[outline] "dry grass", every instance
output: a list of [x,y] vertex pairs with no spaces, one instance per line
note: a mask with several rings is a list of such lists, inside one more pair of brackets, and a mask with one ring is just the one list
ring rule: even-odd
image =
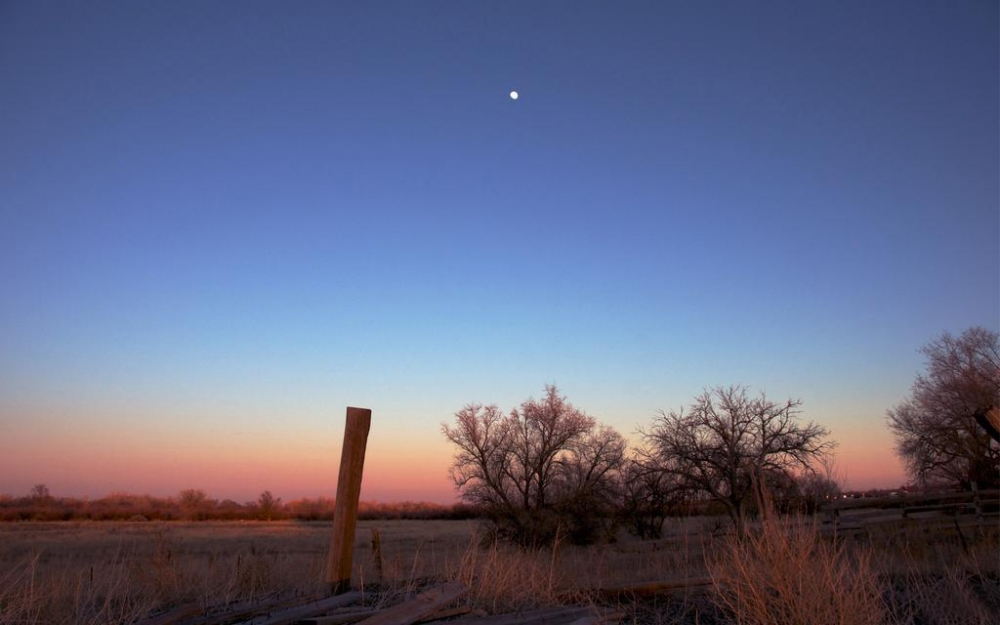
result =
[[940,625],[985,625],[995,623],[1000,609],[1000,528],[994,526],[991,531],[966,532],[960,536],[961,529],[942,524],[932,533],[925,532],[926,527],[913,525],[900,532],[890,549],[883,547],[877,567],[887,586],[886,601],[894,623]]
[[9,569],[0,581],[0,623],[128,623],[148,614],[158,606],[156,600],[139,580],[127,554],[118,552],[101,566],[101,574],[95,578],[86,572],[67,569],[42,573],[38,555]]
[[470,599],[472,607],[491,613],[499,613],[541,607],[560,603],[559,593],[564,584],[562,571],[559,566],[558,546],[551,549],[524,550],[497,543],[481,548],[472,543],[456,570],[451,575],[471,588]]
[[789,625],[864,625],[884,622],[885,615],[878,578],[872,566],[870,550],[861,548],[850,549],[842,542],[824,539],[812,520],[794,519],[786,523],[771,521],[762,524],[757,531],[726,537],[723,550],[715,553],[709,564],[718,604],[740,624],[753,625],[783,624]]
[[[615,544],[586,548],[557,544],[555,548],[526,551],[499,544],[481,545],[471,521],[372,521],[359,524],[355,553],[355,583],[363,588],[367,605],[382,606],[446,578],[469,583],[473,608],[496,613],[588,600],[590,589],[661,580],[682,580],[713,575],[715,590],[693,590],[648,602],[624,601],[628,622],[657,625],[672,623],[891,623],[895,624],[988,623],[1000,609],[998,529],[956,536],[940,530],[924,533],[919,524],[896,526],[833,541],[808,521],[770,526],[741,540],[713,532],[712,519],[669,520],[666,539],[643,542],[623,535]],[[328,523],[147,523],[0,523],[0,625],[48,623],[131,623],[138,617],[189,603],[209,608],[232,603],[293,599],[322,593],[330,528]],[[376,557],[371,541],[373,527],[381,530],[381,557]]]
[[254,601],[270,596],[318,593],[322,572],[316,550],[305,545],[313,543],[293,527],[271,528],[261,524],[255,526],[140,523],[59,523],[0,525],[0,594],[0,623],[129,623],[156,610],[187,604],[209,606],[241,601]]

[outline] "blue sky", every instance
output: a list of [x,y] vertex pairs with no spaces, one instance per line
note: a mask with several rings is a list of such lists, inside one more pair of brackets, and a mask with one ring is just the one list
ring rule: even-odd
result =
[[[367,497],[385,499],[450,498],[440,423],[471,400],[512,407],[554,381],[576,404],[626,433],[714,385],[742,384],[804,401],[804,416],[826,425],[841,442],[841,468],[852,485],[901,482],[884,423],[884,410],[904,397],[922,362],[916,349],[942,332],[1000,325],[1000,249],[997,3],[963,2],[797,3],[319,3],[1,3],[0,17],[0,492],[20,493],[43,481],[55,492],[174,491],[196,485],[222,496],[251,496],[261,490],[314,495],[331,484],[345,405],[372,406],[375,417]],[[297,477],[263,484],[298,451],[315,461]],[[418,488],[404,484],[411,470],[425,477]],[[188,474],[173,467],[180,445]],[[212,453],[227,448],[225,467]]]

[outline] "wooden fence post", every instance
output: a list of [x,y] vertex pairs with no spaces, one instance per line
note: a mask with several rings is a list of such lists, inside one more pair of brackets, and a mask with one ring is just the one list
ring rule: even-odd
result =
[[327,578],[333,594],[346,593],[350,588],[354,541],[366,445],[371,422],[371,409],[348,407],[336,497],[333,527],[328,563]]

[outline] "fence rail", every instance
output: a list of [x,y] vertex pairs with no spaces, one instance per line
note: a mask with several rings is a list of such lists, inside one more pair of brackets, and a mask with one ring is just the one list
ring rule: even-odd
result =
[[989,490],[983,491],[975,489],[971,491],[915,495],[907,495],[873,498],[846,499],[828,502],[821,508],[836,530],[843,522],[842,513],[863,510],[900,510],[902,519],[910,519],[914,515],[922,513],[940,513],[951,516],[957,516],[963,514],[973,514],[980,519],[1000,513],[1000,490]]

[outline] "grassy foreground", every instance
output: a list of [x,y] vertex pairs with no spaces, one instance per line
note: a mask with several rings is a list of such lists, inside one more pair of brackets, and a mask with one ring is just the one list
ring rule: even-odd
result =
[[[492,613],[567,603],[604,602],[622,608],[625,623],[991,623],[1000,609],[1000,560],[997,527],[979,526],[959,532],[942,523],[888,523],[854,537],[824,535],[810,519],[759,525],[748,537],[733,537],[716,518],[668,520],[668,537],[657,541],[640,541],[624,535],[614,544],[584,548],[563,545],[529,552],[480,542],[475,521],[364,521],[358,526],[354,578],[371,606],[391,602],[421,586],[450,578],[469,584],[473,608]],[[53,623],[131,623],[171,607],[192,603],[205,606],[321,595],[331,528],[328,523],[264,522],[200,522],[72,523],[0,523],[0,624]],[[677,591],[651,599],[638,599],[630,594],[599,591],[653,581],[677,582]],[[373,529],[380,532],[381,554],[372,549]]]

